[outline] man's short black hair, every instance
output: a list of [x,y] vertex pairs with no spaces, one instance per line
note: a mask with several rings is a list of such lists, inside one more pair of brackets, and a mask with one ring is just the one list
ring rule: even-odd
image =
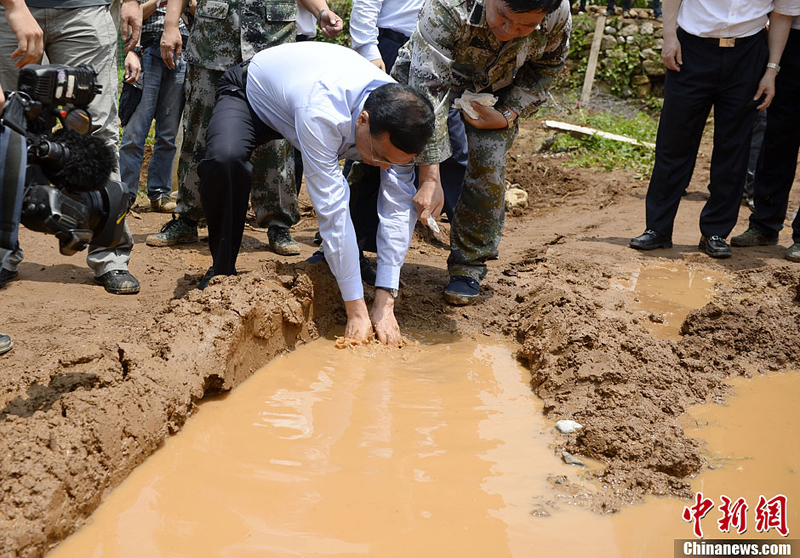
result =
[[501,0],[509,9],[511,12],[520,13],[525,13],[537,11],[543,12],[546,14],[550,14],[559,8],[563,0]]
[[384,132],[388,132],[391,144],[402,152],[415,155],[420,153],[433,134],[435,118],[433,105],[421,92],[409,86],[396,83],[390,83],[379,87],[370,94],[365,103],[364,108],[369,114],[369,130],[371,135],[376,136]]

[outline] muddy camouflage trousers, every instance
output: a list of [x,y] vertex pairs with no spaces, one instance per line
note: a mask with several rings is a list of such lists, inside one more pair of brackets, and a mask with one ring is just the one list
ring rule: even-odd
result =
[[[205,153],[206,132],[213,112],[217,85],[224,72],[208,69],[188,63],[186,83],[186,103],[183,115],[183,126],[184,136],[179,160],[178,173],[179,186],[176,213],[184,217],[197,221],[204,217],[199,192],[198,164],[203,160]],[[251,201],[259,226],[264,227],[275,226],[290,227],[298,222],[300,217],[295,187],[293,149],[287,140],[278,140],[267,143],[255,150],[251,159],[253,174]]]
[[483,279],[487,271],[485,261],[498,258],[498,248],[503,231],[505,215],[505,173],[506,155],[517,134],[517,125],[510,129],[492,130],[480,130],[468,125],[466,129],[469,159],[460,197],[456,205],[451,230],[451,249],[448,261],[448,269],[451,276],[467,276],[479,281]]

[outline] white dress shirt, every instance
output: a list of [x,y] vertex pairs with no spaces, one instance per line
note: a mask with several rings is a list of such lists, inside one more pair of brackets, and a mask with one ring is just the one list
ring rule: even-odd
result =
[[701,37],[724,38],[741,38],[753,35],[761,31],[765,26],[768,20],[768,16],[773,10],[779,13],[787,15],[799,15],[800,5],[800,0],[682,0],[678,14],[678,26],[690,34]]
[[381,57],[378,47],[378,28],[389,29],[409,37],[415,28],[418,16],[423,4],[423,0],[353,0],[350,21],[351,47],[368,60],[374,60]]
[[[350,49],[322,42],[303,42],[276,46],[262,51],[253,57],[249,66],[246,91],[249,104],[261,120],[278,132],[302,153],[306,185],[317,216],[326,259],[335,277],[345,302],[363,297],[358,248],[349,209],[350,190],[338,162],[346,158],[360,160],[355,141],[356,121],[369,94],[379,86],[396,81]],[[398,288],[400,272],[416,220],[416,213],[412,200],[416,190],[413,183],[414,169],[412,165],[396,165],[382,172],[378,204],[379,224],[377,240],[377,286]]]

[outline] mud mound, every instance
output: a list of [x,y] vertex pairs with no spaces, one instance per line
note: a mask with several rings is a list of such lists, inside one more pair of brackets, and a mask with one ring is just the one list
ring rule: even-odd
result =
[[[637,501],[645,494],[669,494],[684,497],[692,495],[684,478],[698,473],[705,463],[699,443],[685,436],[678,420],[688,406],[726,396],[725,377],[750,374],[759,370],[784,368],[800,358],[800,307],[795,300],[797,280],[788,270],[743,273],[710,304],[690,314],[682,326],[683,339],[676,341],[654,339],[639,322],[630,303],[607,289],[608,275],[598,266],[580,269],[548,257],[540,268],[540,276],[519,311],[518,339],[524,345],[518,355],[530,365],[534,390],[545,402],[545,414],[554,420],[574,419],[586,427],[567,438],[557,448],[603,461],[607,467],[597,475],[609,490],[595,495],[592,506],[599,511],[616,511],[623,503]],[[754,301],[741,295],[755,287],[768,292]]]
[[317,335],[313,322],[311,281],[307,276],[281,275],[266,271],[226,280],[225,287],[213,283],[203,292],[194,290],[155,317],[156,326],[140,342],[80,346],[38,375],[50,378],[30,385],[26,396],[8,400],[0,412],[0,438],[4,447],[0,456],[0,556],[40,556],[49,544],[73,532],[99,504],[102,492],[117,485],[171,433],[177,431],[204,395],[231,389],[275,355]]

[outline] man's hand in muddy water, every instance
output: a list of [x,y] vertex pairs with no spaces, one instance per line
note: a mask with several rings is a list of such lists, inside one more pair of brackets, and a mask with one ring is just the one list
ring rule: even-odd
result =
[[375,332],[377,338],[379,342],[390,346],[401,347],[403,344],[403,339],[400,332],[399,326],[394,315],[394,298],[391,293],[383,289],[376,289],[375,301],[370,316]]
[[363,298],[345,302],[345,308],[347,316],[347,322],[344,337],[349,340],[359,344],[367,342],[372,336],[373,330],[366,304]]

